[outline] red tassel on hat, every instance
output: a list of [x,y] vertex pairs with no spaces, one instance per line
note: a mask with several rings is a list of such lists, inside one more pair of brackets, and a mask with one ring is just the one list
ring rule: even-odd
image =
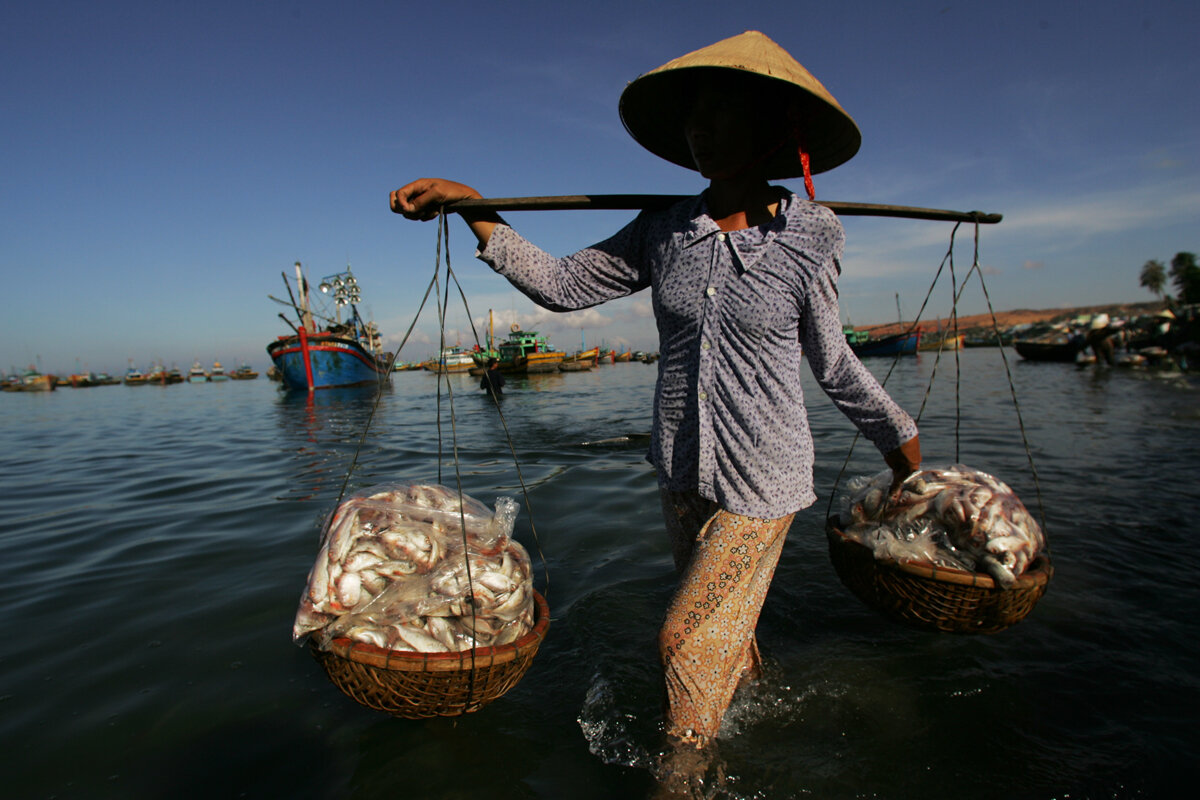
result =
[[808,196],[810,200],[815,200],[815,190],[810,171],[810,158],[808,154],[801,143],[799,147],[799,156],[802,167],[804,183]]

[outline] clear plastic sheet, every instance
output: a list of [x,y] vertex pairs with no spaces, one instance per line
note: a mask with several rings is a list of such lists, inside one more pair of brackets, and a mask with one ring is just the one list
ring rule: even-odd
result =
[[892,474],[889,469],[872,476],[859,476],[848,482],[839,517],[844,533],[871,548],[877,559],[905,559],[989,574],[1005,587],[1013,584],[1045,546],[1044,533],[1014,492],[1007,485],[987,473],[959,464],[948,467],[920,470],[905,480],[897,497],[888,498]]
[[534,604],[530,560],[524,548],[511,537],[519,507],[511,497],[498,497],[494,513],[479,501],[437,484],[401,483],[371,487],[344,501],[333,513],[300,602],[293,629],[293,639],[298,642],[311,635],[324,648],[333,638],[344,637],[390,649],[426,652],[446,652],[507,644],[532,629]]

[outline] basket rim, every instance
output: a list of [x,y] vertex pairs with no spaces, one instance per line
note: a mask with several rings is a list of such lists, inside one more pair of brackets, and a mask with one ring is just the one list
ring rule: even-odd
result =
[[876,558],[871,548],[849,536],[840,526],[840,521],[835,517],[828,517],[826,523],[827,535],[831,541],[861,552],[870,557],[879,568],[900,572],[946,584],[952,584],[1001,591],[1025,591],[1045,586],[1053,575],[1053,566],[1048,553],[1044,550],[1038,553],[1025,571],[1008,587],[1001,586],[988,574],[935,565],[929,562],[913,559]]
[[538,591],[534,589],[535,624],[525,635],[513,642],[502,645],[455,652],[442,652],[430,653],[389,649],[339,636],[330,642],[328,651],[349,660],[379,667],[381,660],[389,667],[411,670],[428,666],[440,671],[452,668],[457,665],[467,669],[505,663],[521,657],[526,651],[538,649],[548,629],[550,618],[548,603]]

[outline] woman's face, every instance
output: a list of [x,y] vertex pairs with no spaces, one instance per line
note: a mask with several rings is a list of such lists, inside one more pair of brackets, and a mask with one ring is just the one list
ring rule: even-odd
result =
[[697,92],[692,108],[684,123],[684,131],[694,164],[706,179],[726,179],[742,177],[748,168],[754,166],[764,155],[755,124],[758,116],[751,107],[747,97],[727,88],[709,85],[702,88]]

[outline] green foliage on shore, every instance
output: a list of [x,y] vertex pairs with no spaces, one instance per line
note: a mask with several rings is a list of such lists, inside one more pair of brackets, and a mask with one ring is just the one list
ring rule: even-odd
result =
[[[1162,298],[1169,279],[1176,292],[1176,300],[1182,304],[1191,304],[1200,302],[1200,265],[1197,265],[1197,255],[1190,252],[1179,252],[1172,258],[1169,270],[1160,260],[1149,260],[1142,266],[1139,276],[1139,285]],[[1166,296],[1166,300],[1171,300],[1170,296]]]

